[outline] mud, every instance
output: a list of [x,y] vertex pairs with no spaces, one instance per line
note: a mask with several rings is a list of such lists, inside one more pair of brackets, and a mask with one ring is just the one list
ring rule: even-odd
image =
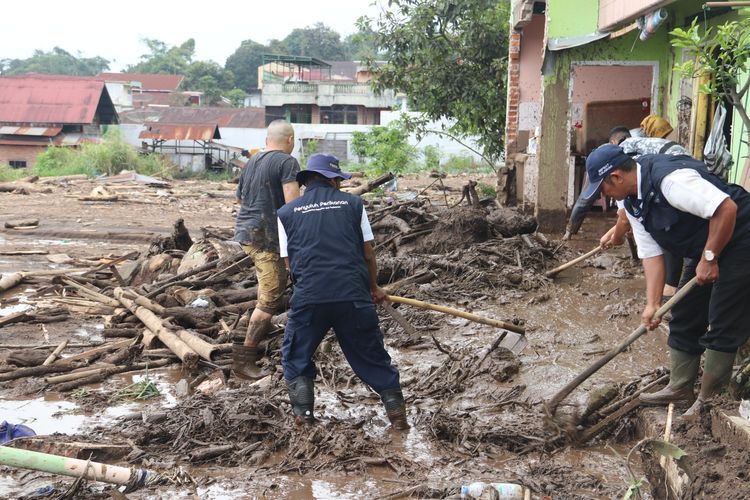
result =
[[[489,208],[444,208],[457,202],[466,177],[448,177],[444,183],[454,191],[433,191],[427,204],[410,206],[398,215],[409,226],[406,235],[435,227],[420,237],[399,238],[392,226],[378,230],[380,283],[396,283],[394,293],[524,325],[530,345],[518,356],[496,345],[500,330],[404,305],[397,307],[418,334],[409,336],[385,311],[380,311],[386,345],[401,373],[411,429],[404,434],[391,430],[377,395],[355,377],[331,334],[316,353],[316,426],[295,427],[279,368],[280,333],[268,340],[262,365],[271,376],[263,386],[252,386],[229,379],[227,388],[211,396],[192,391],[179,395],[175,389],[184,378],[188,384],[202,373],[179,369],[161,369],[150,373],[162,395],[146,402],[113,401],[112,395],[140,378],[121,376],[64,396],[48,392],[37,378],[0,386],[0,417],[24,422],[23,404],[33,405],[40,430],[80,440],[131,444],[132,450],[125,463],[167,472],[183,469],[196,480],[193,486],[152,487],[128,495],[129,499],[196,495],[201,498],[352,498],[403,497],[440,498],[457,494],[461,484],[479,480],[524,484],[539,498],[620,498],[629,484],[624,456],[636,440],[632,416],[621,420],[592,443],[575,444],[576,425],[584,414],[586,427],[599,420],[588,395],[608,384],[613,388],[601,406],[631,394],[667,362],[664,329],[645,336],[580,387],[560,406],[560,420],[551,423],[542,403],[638,325],[643,286],[639,268],[622,248],[605,256],[609,258],[562,272],[554,281],[543,276],[543,271],[597,245],[597,236],[614,220],[596,216],[585,224],[583,237],[561,247],[553,236],[528,235],[528,218]],[[52,193],[23,196],[0,194],[9,219],[38,217],[43,225],[59,231],[131,232],[168,235],[179,216],[193,237],[230,234],[233,221],[229,199],[177,196],[178,190],[197,187],[176,182],[173,195],[146,198],[155,204],[82,203],[62,195],[91,189],[89,185],[57,188]],[[100,239],[40,240],[30,232],[1,232],[0,237],[12,248],[44,248],[79,260],[148,250],[148,244]],[[101,319],[77,317],[45,326],[12,323],[1,329],[4,344],[55,344],[68,337],[78,342],[100,338]],[[62,492],[71,484],[38,474],[0,469],[0,496],[19,497],[47,484]],[[51,268],[44,256],[2,257],[0,271]],[[82,485],[78,498],[108,498],[111,486]],[[40,296],[37,284],[22,289],[32,303]],[[422,188],[433,180],[409,178],[405,184]],[[0,308],[15,306],[11,297],[0,298]],[[225,189],[208,182],[200,189],[215,192]],[[702,487],[708,492],[722,481],[714,481]],[[0,349],[0,359],[10,351]]]

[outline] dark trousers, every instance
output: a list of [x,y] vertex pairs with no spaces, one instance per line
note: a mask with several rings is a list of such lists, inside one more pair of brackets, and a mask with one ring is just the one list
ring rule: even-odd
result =
[[680,278],[683,270],[683,259],[674,255],[664,249],[664,253],[663,253],[666,271],[665,278],[665,283],[670,286],[677,288],[680,282]]
[[[672,310],[673,317],[669,324],[668,345],[675,349],[692,354],[699,355],[706,349],[730,353],[735,351],[747,341],[750,331],[750,245],[739,245],[726,248],[719,260],[719,278],[715,283],[696,287],[685,296]],[[686,260],[680,284],[681,286],[694,277],[698,260]]]
[[348,362],[357,376],[379,393],[384,390],[400,388],[398,371],[392,366],[390,357],[384,347],[383,335],[379,327],[379,321],[373,302],[338,302],[309,305],[290,310],[282,347],[282,363],[285,379],[290,380],[300,376],[315,378],[317,372],[312,358],[327,331],[333,328],[340,346]]

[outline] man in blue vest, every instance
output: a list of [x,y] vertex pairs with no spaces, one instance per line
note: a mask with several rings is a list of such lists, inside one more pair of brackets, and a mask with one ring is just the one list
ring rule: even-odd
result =
[[312,357],[327,331],[333,328],[344,355],[355,373],[380,395],[390,422],[397,429],[408,429],[405,404],[400,385],[398,372],[392,365],[384,344],[374,303],[385,301],[386,294],[377,284],[377,273],[372,232],[361,198],[338,190],[341,180],[350,178],[351,174],[341,171],[337,157],[317,153],[308,159],[307,169],[297,173],[297,181],[306,187],[304,195],[278,209],[280,255],[285,258],[293,280],[294,288],[282,348],[282,366],[295,419],[298,424],[313,423],[315,366]]
[[699,396],[685,415],[692,418],[700,414],[707,399],[720,392],[729,381],[737,349],[747,341],[750,329],[750,195],[740,186],[728,184],[709,172],[702,163],[687,156],[643,155],[635,161],[616,145],[604,144],[587,157],[586,167],[592,191],[600,188],[607,195],[623,201],[636,239],[646,278],[647,304],[642,314],[642,323],[652,330],[658,326],[659,320],[653,317],[660,305],[665,273],[663,249],[679,257],[694,259],[695,266],[685,266],[681,285],[696,275],[700,285],[673,308],[668,343],[670,348],[671,370],[669,386],[655,393],[640,395],[644,404],[665,405],[671,402],[692,402],[695,397],[693,389],[698,374],[701,354],[706,353]]

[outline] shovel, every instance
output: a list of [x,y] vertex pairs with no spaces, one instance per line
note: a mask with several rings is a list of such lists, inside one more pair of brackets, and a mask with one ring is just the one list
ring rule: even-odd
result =
[[466,319],[506,330],[505,334],[499,345],[511,351],[515,354],[519,354],[524,349],[528,342],[525,336],[525,329],[521,326],[508,322],[486,318],[453,308],[429,303],[413,299],[393,295],[389,295],[385,298],[391,302],[395,302],[435,311]]
[[[550,414],[554,414],[561,401],[567,397],[578,386],[624,350],[636,340],[648,331],[644,325],[640,325],[637,329],[632,332],[620,345],[612,349],[590,366],[583,372],[561,389],[547,404]],[[659,308],[653,317],[660,318],[665,314],[696,286],[698,277],[694,277],[675,293],[672,298]]]

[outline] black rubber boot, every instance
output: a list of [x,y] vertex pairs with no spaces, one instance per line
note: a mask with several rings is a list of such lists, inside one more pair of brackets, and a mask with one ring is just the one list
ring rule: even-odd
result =
[[669,384],[665,388],[653,393],[643,393],[638,397],[643,405],[654,406],[665,406],[671,403],[692,403],[695,399],[694,390],[694,386],[698,373],[700,361],[700,355],[694,355],[681,351],[671,348],[670,355],[671,370]]
[[406,416],[406,408],[404,398],[401,389],[397,388],[398,389],[389,389],[385,390],[380,393],[381,399],[385,408],[388,418],[394,428],[400,430],[404,430],[409,428]]
[[239,378],[247,380],[257,380],[264,376],[262,369],[257,366],[257,361],[262,357],[263,351],[257,347],[252,347],[246,346],[241,343],[234,343],[232,347],[232,358],[233,362],[232,367],[233,373]]
[[719,394],[730,381],[736,353],[728,353],[707,349],[705,355],[703,375],[701,379],[701,386],[699,395],[694,404],[683,414],[683,418],[689,421],[697,420],[703,412],[705,402],[714,396]]
[[300,376],[290,380],[286,380],[289,396],[295,420],[296,425],[310,424],[314,423],[315,419],[313,414],[314,402],[314,383],[313,379],[304,376]]

